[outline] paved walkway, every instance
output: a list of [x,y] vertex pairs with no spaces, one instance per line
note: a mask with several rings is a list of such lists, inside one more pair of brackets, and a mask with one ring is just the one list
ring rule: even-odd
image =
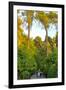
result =
[[46,78],[44,74],[42,73],[44,72],[35,72],[31,77],[31,79],[43,78]]

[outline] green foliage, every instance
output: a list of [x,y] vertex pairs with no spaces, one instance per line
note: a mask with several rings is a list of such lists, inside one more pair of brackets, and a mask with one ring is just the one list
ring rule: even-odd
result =
[[52,24],[57,24],[58,22],[58,16],[56,12],[51,12],[51,11],[47,13],[48,12],[38,11],[37,10],[36,19],[37,19],[41,22],[44,27],[46,31],[46,54],[48,57],[48,28],[52,22]]
[[36,18],[37,19],[43,24],[45,28],[47,28],[49,23],[48,24],[49,20],[49,19],[46,13],[42,11],[37,11]]
[[57,76],[57,71],[58,73],[57,66],[56,64],[51,64],[53,65],[49,67],[51,68],[49,68],[47,77],[50,78],[56,78]]
[[[58,53],[57,48],[55,48],[52,53],[47,56],[49,57],[46,57],[46,54],[44,49],[39,49],[39,51],[37,53],[36,57],[36,61],[38,65],[38,70],[42,71],[46,76],[47,78],[52,77],[52,78],[57,76],[58,69],[57,65],[58,61],[57,63],[58,58],[57,54],[58,56]],[[53,70],[53,71],[52,72],[52,70]]]
[[[52,53],[50,53],[47,57],[46,54],[46,47],[45,42],[41,41],[41,39],[39,38],[37,38],[33,41],[34,40],[30,39],[30,47],[29,49],[25,43],[21,45],[23,46],[19,48],[18,49],[18,79],[29,79],[34,72],[39,71],[43,72],[46,76],[48,78],[53,78],[57,77],[58,67],[57,69],[57,65],[58,61],[57,63],[58,57],[58,51],[57,47],[55,47],[52,49]],[[38,45],[36,43],[36,39],[38,41]],[[39,47],[37,46],[41,43],[41,45]]]
[[[58,32],[56,35],[53,39],[47,36],[49,35],[46,32],[46,37],[45,41],[42,41],[41,37],[37,36],[35,39],[31,39],[30,36],[30,27],[32,23],[33,19],[34,11],[33,13],[30,9],[30,11],[24,11],[27,13],[25,13],[27,18],[27,22],[29,27],[28,30],[28,34],[29,32],[28,36],[23,33],[23,31],[20,26],[22,23],[21,19],[19,17],[18,20],[18,33],[17,31],[18,35],[17,33],[18,38],[18,42],[17,40],[18,45],[17,56],[18,54],[17,60],[18,58],[17,62],[18,78],[19,79],[27,79],[31,78],[32,74],[38,71],[44,72],[42,73],[46,75],[46,78],[55,78],[57,77],[58,69],[58,60],[57,62],[58,58]],[[40,12],[36,11],[37,12],[36,16],[36,20],[37,18],[44,26],[46,30],[47,31],[49,24],[52,23],[54,24],[57,23],[57,14],[54,12],[50,12],[48,13],[41,11]],[[28,47],[29,45],[29,49]]]
[[37,65],[34,57],[36,52],[35,49],[37,48],[33,47],[28,49],[26,45],[24,45],[20,48],[18,48],[18,71],[19,71],[18,76],[21,80],[22,79],[30,78],[27,76],[31,76],[32,73],[36,71]]
[[35,45],[38,49],[39,48],[42,46],[42,41],[40,37],[38,36],[34,39]]
[[57,48],[55,48],[50,56],[51,62],[50,66],[48,70],[47,77],[49,78],[53,78],[57,77],[58,69],[58,65],[57,67],[58,61],[57,62],[58,58],[58,52]]
[[39,69],[42,70],[42,68],[43,62],[46,56],[45,49],[41,47],[42,48],[37,49],[37,52],[35,57],[37,65],[38,71]]
[[49,23],[54,23],[52,24],[58,23],[58,16],[57,12],[54,12],[50,11],[47,15],[49,19]]

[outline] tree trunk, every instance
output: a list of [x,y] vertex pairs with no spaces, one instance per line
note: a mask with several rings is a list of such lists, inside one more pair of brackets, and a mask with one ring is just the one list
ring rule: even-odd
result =
[[46,32],[46,54],[48,57],[48,33],[47,28],[45,28]]
[[29,44],[30,40],[30,25],[28,25],[28,49],[30,46]]

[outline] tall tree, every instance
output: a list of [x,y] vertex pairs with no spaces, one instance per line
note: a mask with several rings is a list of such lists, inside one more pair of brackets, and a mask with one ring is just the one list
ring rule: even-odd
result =
[[29,43],[30,39],[30,28],[32,24],[33,16],[33,11],[31,10],[27,10],[26,13],[28,26],[28,49],[30,47]]
[[20,17],[18,17],[17,20],[17,41],[18,47],[21,47],[22,45],[23,39],[23,35],[22,37],[23,30],[20,26],[22,25],[22,21]]
[[43,24],[46,31],[46,53],[48,57],[48,45],[47,47],[48,43],[48,27],[49,27],[51,23],[57,25],[56,22],[57,24],[57,17],[58,17],[56,13],[57,12],[49,12],[37,11],[36,16],[37,19]]
[[30,10],[26,10],[22,12],[23,23],[24,25],[28,30],[28,38],[27,43],[29,49],[30,46],[29,42],[30,40],[30,30],[32,23],[33,19],[33,15],[34,11]]
[[28,28],[27,26],[28,30],[28,42],[27,40],[28,48],[30,47],[29,41],[30,43],[30,29],[32,24],[33,18],[33,12],[35,12],[31,10],[27,10],[25,11],[21,14],[25,14],[23,15],[27,17],[23,20],[28,24]]

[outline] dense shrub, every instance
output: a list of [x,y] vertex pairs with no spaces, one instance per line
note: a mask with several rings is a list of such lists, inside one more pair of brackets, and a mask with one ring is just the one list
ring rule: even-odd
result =
[[[46,77],[47,78],[53,78],[57,77],[58,67],[57,65],[58,61],[57,63],[58,57],[58,51],[57,47],[52,49],[53,50],[49,52],[52,52],[47,55],[49,56],[46,56],[46,46],[45,42],[41,41],[41,40],[38,36],[35,40],[31,39],[30,40],[30,48],[27,47],[27,43],[25,43],[26,39],[25,35],[24,37],[23,35],[24,41],[25,42],[23,42],[21,47],[18,47],[18,52],[17,50],[18,54],[17,52],[18,58],[18,64],[17,62],[18,68],[17,66],[18,70],[18,79],[29,79],[33,73],[37,72],[35,71],[39,71],[43,72],[43,73]],[[50,50],[49,48],[48,50]]]
[[49,58],[51,59],[51,63],[50,66],[48,70],[47,77],[50,78],[56,78],[58,73],[58,50],[59,49],[55,48]]
[[34,48],[30,48],[28,49],[26,45],[24,45],[20,48],[18,48],[18,75],[19,79],[25,79],[30,77],[32,73],[36,71],[37,67],[37,65],[34,57],[36,52],[35,51],[36,48],[32,47]]

